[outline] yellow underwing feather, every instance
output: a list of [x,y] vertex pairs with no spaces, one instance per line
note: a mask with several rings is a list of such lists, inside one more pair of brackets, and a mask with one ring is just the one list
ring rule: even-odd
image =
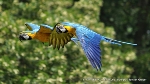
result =
[[52,41],[52,43],[54,50],[56,47],[56,40],[55,35]]
[[60,43],[61,41],[61,46],[64,47],[65,43],[62,37],[61,39]]
[[63,39],[65,45],[67,41],[66,38],[63,38]]
[[68,35],[67,38],[69,42],[71,39]]
[[58,37],[56,43],[57,41],[57,48],[59,51],[60,46],[60,42]]

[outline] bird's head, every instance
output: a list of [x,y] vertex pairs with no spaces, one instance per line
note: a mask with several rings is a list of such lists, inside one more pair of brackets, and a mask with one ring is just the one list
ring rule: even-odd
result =
[[28,33],[20,33],[19,35],[19,39],[20,41],[25,40],[31,40],[32,39],[31,36],[30,37]]
[[56,32],[59,33],[65,33],[69,31],[64,27],[65,26],[59,23],[58,22],[55,26],[56,28]]

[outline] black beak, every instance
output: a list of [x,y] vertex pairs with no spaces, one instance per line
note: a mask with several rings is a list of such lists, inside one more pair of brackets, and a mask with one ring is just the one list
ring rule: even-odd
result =
[[22,40],[29,40],[33,39],[29,36],[29,38],[27,39],[23,36],[26,36],[27,34],[22,33],[20,34],[19,35],[19,39],[22,43]]

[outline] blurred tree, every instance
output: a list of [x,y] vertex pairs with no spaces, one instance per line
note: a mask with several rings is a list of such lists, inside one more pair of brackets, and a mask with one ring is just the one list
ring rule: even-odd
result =
[[[13,0],[2,0],[4,1],[0,1],[2,2],[1,5],[3,9],[4,10],[11,9],[12,5],[13,6],[12,2],[13,4]],[[9,3],[8,4],[8,2],[9,2]]]
[[[115,30],[116,34],[116,39],[127,40],[133,40],[133,42],[138,44],[138,46],[136,48],[136,60],[128,62],[125,63],[134,68],[134,70],[132,73],[130,78],[141,78],[146,79],[146,81],[141,83],[145,84],[150,82],[150,76],[149,78],[150,70],[150,62],[149,58],[150,54],[150,31],[150,10],[149,12],[150,6],[150,1],[148,0],[129,0],[131,1],[125,0],[104,0],[103,6],[100,11],[100,21],[104,22],[106,26],[113,26]],[[135,81],[137,82],[132,82],[136,84],[140,81]],[[123,37],[125,38],[122,38]]]
[[29,3],[31,1],[29,0],[19,0],[19,2]]
[[71,5],[66,8],[70,8],[74,6],[75,4],[75,2],[81,1],[79,0],[73,0]]

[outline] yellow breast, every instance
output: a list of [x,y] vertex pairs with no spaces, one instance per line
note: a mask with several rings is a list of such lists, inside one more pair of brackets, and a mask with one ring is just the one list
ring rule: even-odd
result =
[[42,42],[49,42],[50,34],[51,33],[42,33],[36,32],[38,33],[30,34],[32,33],[28,34],[32,39],[36,39]]

